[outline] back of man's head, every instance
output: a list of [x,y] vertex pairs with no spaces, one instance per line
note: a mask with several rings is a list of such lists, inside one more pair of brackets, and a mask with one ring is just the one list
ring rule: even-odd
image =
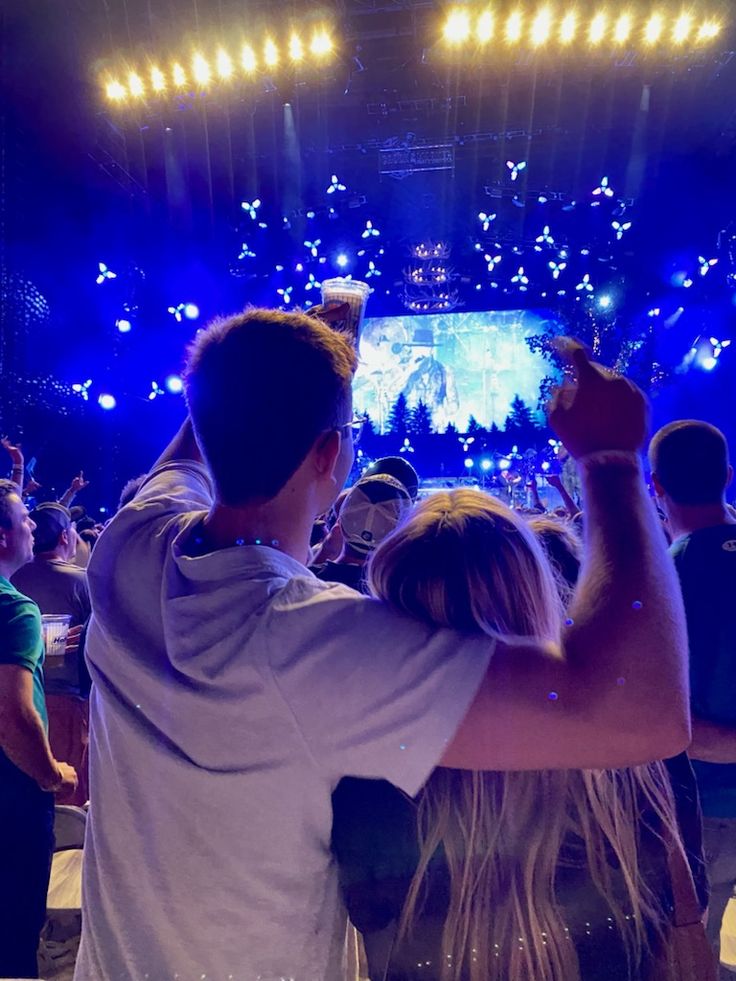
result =
[[662,489],[674,504],[688,506],[699,506],[716,504],[722,501],[729,477],[728,447],[723,433],[715,427],[705,422],[696,420],[680,420],[664,426],[653,436],[649,449],[649,461],[652,472]]
[[[31,517],[36,526],[34,533],[34,554],[41,555],[55,551],[63,545],[68,545],[73,531],[70,511],[64,506],[55,502],[44,502],[36,507],[31,513]],[[62,536],[66,532],[66,539],[62,544]]]
[[216,321],[196,337],[190,348],[185,376],[187,399],[197,439],[210,468],[221,502],[232,506],[268,501],[277,495],[303,462],[320,433],[340,428],[350,421],[350,391],[357,358],[349,342],[320,321],[303,314],[251,309],[239,315]]

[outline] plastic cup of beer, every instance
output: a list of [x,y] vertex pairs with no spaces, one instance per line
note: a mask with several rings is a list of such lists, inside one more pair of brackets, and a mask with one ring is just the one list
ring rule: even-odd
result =
[[71,615],[51,615],[45,614],[41,616],[43,640],[47,658],[63,658],[65,654],[67,638],[71,622]]
[[336,329],[346,334],[357,351],[359,344],[367,300],[371,290],[367,283],[351,279],[339,277],[322,281],[322,302],[326,307],[344,304],[349,305],[349,313],[343,326],[337,324]]

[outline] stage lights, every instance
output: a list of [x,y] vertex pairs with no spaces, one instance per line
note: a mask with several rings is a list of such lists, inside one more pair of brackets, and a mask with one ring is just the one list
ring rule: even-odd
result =
[[232,60],[229,55],[224,49],[220,48],[217,53],[216,60],[216,67],[219,78],[226,80],[232,76],[234,70]]
[[472,43],[486,45],[495,35],[509,47],[524,43],[535,49],[552,44],[565,47],[575,41],[587,47],[605,50],[606,45],[620,46],[628,42],[649,49],[660,49],[666,46],[682,47],[688,41],[692,44],[702,44],[714,40],[722,30],[722,23],[711,17],[705,17],[698,27],[692,13],[680,11],[673,15],[655,10],[636,14],[628,12],[618,13],[613,8],[593,10],[588,21],[581,20],[576,10],[556,10],[548,6],[534,7],[529,0],[528,5],[512,7],[504,16],[496,15],[499,27],[497,32],[493,13],[486,8],[454,7],[448,11],[442,30],[443,41],[451,48],[465,47]]
[[124,100],[127,93],[125,87],[119,81],[109,81],[106,86],[106,95],[109,100],[114,102]]
[[264,61],[267,67],[272,68],[277,66],[279,62],[279,52],[273,40],[270,38],[266,40],[264,47]]
[[561,20],[559,32],[559,39],[562,44],[569,44],[574,39],[577,27],[577,15],[573,12],[568,12]]
[[318,57],[323,57],[331,53],[334,46],[332,40],[326,31],[322,30],[315,34],[310,45],[310,50],[312,54]]
[[211,70],[209,64],[202,54],[196,53],[192,60],[192,69],[193,77],[200,87],[204,87],[210,82],[211,76]]
[[505,34],[506,41],[510,44],[519,42],[522,36],[523,22],[522,14],[518,11],[514,11],[509,16],[506,23]]
[[598,45],[603,41],[606,31],[606,15],[603,13],[597,13],[593,18],[590,25],[588,33],[588,39],[592,45]]
[[154,92],[162,92],[166,87],[166,80],[162,71],[156,67],[151,68],[151,86]]
[[245,43],[241,51],[241,66],[246,73],[251,73],[255,71],[257,67],[257,62],[255,54],[251,46]]
[[531,32],[531,41],[534,47],[544,44],[549,39],[552,23],[552,16],[549,8],[542,8],[536,15],[532,23]]
[[494,31],[494,22],[492,13],[489,11],[484,11],[478,18],[476,30],[476,37],[479,43],[486,44],[492,39]]
[[128,89],[131,95],[136,98],[141,97],[144,92],[144,85],[142,80],[138,74],[134,72],[131,72],[128,77]]
[[195,50],[190,57],[172,62],[168,68],[157,63],[131,67],[120,72],[121,77],[106,77],[103,81],[104,92],[108,103],[121,105],[132,99],[162,97],[172,90],[183,90],[189,85],[201,91],[215,84],[225,84],[253,74],[260,67],[269,71],[276,69],[287,55],[292,64],[305,63],[307,51],[311,54],[310,64],[326,58],[334,50],[334,42],[326,29],[320,28],[312,33],[311,39],[292,32],[282,43],[269,36],[264,39],[261,54],[257,56],[251,43],[244,44],[238,52],[221,45],[210,53]]
[[115,397],[110,394],[104,393],[99,395],[98,399],[98,403],[102,409],[108,411],[114,409],[117,405]]
[[445,39],[451,44],[461,43],[467,40],[470,35],[470,15],[464,10],[459,10],[451,13],[445,25],[444,32]]
[[684,13],[676,20],[673,30],[673,41],[677,44],[683,43],[689,35],[692,28],[692,18],[690,14]]
[[630,38],[632,27],[632,20],[629,14],[624,13],[620,15],[615,24],[613,35],[613,39],[615,43],[620,44],[624,43]]
[[663,20],[662,15],[658,13],[653,13],[646,23],[644,30],[644,40],[647,45],[651,45],[657,42],[663,34]]

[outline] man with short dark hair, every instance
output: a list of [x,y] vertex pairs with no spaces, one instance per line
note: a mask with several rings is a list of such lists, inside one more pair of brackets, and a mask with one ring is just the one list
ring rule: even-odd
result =
[[725,500],[725,493],[733,474],[724,435],[710,423],[684,419],[663,427],[654,435],[648,452],[654,486],[666,515],[673,542],[671,550],[682,588],[688,626],[693,740],[690,751],[699,787],[704,818],[704,845],[711,885],[708,933],[717,952],[721,922],[736,879],[736,521]]
[[387,779],[414,796],[437,764],[473,769],[621,766],[676,754],[689,742],[684,621],[676,582],[644,487],[638,455],[646,430],[646,402],[634,385],[593,365],[579,346],[572,349],[579,387],[566,389],[552,413],[553,426],[579,460],[586,492],[588,553],[571,617],[574,621],[559,646],[543,640],[467,635],[429,626],[340,584],[321,582],[305,568],[313,523],[336,499],[354,462],[351,384],[357,357],[348,342],[319,320],[297,313],[250,310],[197,333],[190,355],[185,385],[191,418],[159,459],[131,505],[121,510],[98,539],[88,569],[94,609],[86,648],[94,684],[91,699],[91,808],[85,845],[83,930],[76,981],[181,977],[341,979],[346,920],[330,850],[331,792],[344,774]]
[[46,899],[53,846],[54,792],[72,790],[77,786],[74,768],[53,758],[47,739],[47,719],[43,687],[43,649],[40,615],[37,605],[11,585],[9,578],[32,558],[33,525],[15,483],[0,479],[0,840],[4,845],[0,862],[0,977],[37,977],[36,953],[46,913]]
[[43,614],[67,614],[71,616],[71,627],[85,624],[91,612],[86,572],[74,563],[77,547],[77,533],[68,508],[56,502],[46,502],[37,506],[30,514],[35,525],[34,538],[34,559],[18,571],[13,578],[14,585],[36,602]]

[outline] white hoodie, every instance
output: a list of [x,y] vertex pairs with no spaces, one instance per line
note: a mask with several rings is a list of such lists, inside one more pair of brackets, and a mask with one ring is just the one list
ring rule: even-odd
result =
[[345,918],[330,850],[331,792],[343,775],[385,778],[414,796],[439,760],[480,685],[493,647],[489,639],[428,628],[342,586],[320,581],[292,557],[262,546],[235,547],[198,557],[189,557],[185,544],[211,504],[211,485],[205,468],[186,460],[156,469],[132,504],[117,515],[96,544],[89,567],[93,615],[86,649],[94,685],[91,701],[91,808],[85,847],[83,937],[74,981],[182,981],[331,980],[341,978]]

